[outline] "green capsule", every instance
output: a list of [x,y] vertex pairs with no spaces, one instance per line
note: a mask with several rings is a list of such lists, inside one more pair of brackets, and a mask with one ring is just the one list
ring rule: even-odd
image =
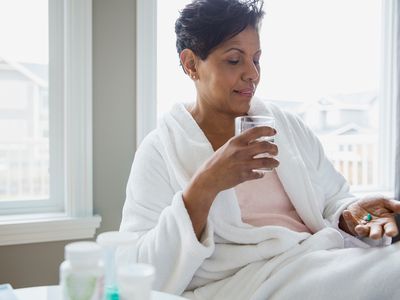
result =
[[372,220],[372,217],[370,213],[368,213],[363,219],[368,222]]

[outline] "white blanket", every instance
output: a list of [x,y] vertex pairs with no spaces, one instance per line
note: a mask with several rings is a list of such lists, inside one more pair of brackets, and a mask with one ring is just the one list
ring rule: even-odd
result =
[[[156,268],[155,289],[183,295],[193,299],[291,299],[295,297],[302,299],[391,299],[395,295],[400,296],[400,291],[390,286],[394,281],[382,281],[389,275],[395,277],[400,275],[400,258],[398,245],[381,248],[371,248],[365,243],[339,230],[337,226],[340,214],[347,205],[357,199],[349,193],[348,185],[340,174],[336,172],[326,157],[318,140],[300,119],[260,100],[253,99],[249,115],[273,114],[276,119],[277,134],[275,141],[279,149],[277,173],[298,214],[314,234],[295,232],[280,226],[254,227],[242,222],[239,208],[234,190],[230,189],[219,193],[211,208],[206,228],[200,242],[196,239],[190,219],[182,200],[182,192],[195,172],[214,152],[211,145],[183,104],[178,104],[162,119],[158,128],[146,137],[136,153],[127,187],[127,198],[124,206],[121,230],[135,232],[137,236],[137,261],[153,264]],[[375,273],[369,271],[375,267]]]

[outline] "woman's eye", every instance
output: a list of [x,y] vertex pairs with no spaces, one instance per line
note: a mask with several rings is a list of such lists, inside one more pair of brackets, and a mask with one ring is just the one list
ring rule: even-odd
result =
[[228,63],[234,65],[238,64],[239,60],[228,60]]
[[255,60],[253,62],[255,65],[259,65],[260,64],[259,60]]

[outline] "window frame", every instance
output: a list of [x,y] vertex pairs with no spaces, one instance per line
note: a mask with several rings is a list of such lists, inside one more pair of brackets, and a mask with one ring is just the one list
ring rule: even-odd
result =
[[[385,99],[380,104],[380,113],[379,152],[379,161],[382,166],[379,170],[379,190],[368,190],[355,192],[358,196],[371,192],[378,192],[393,197],[394,193],[394,153],[395,145],[393,137],[395,133],[395,106],[397,78],[395,78],[394,66],[396,66],[396,54],[394,44],[396,40],[396,26],[399,18],[396,13],[398,4],[396,0],[383,0],[382,15],[383,24],[382,29],[383,42],[382,57],[383,65],[380,85],[381,99]],[[137,146],[139,146],[144,137],[153,129],[156,128],[157,121],[156,117],[157,97],[154,87],[157,77],[157,0],[137,0],[137,60],[138,64],[136,77],[137,79],[137,106],[136,110],[137,128]]]
[[49,67],[49,98],[56,101],[49,101],[50,148],[50,192],[52,199],[38,203],[34,200],[23,201],[13,205],[1,207],[0,220],[0,245],[9,245],[83,238],[90,238],[94,236],[95,230],[100,225],[101,217],[93,214],[92,109],[92,0],[51,0],[49,4],[49,59],[51,63]]
[[136,0],[136,25],[137,29],[136,42],[136,59],[137,63],[136,72],[136,145],[139,146],[141,142],[148,133],[156,127],[157,121],[157,92],[153,84],[157,82],[157,0]]
[[398,89],[397,66],[397,50],[398,36],[397,29],[400,16],[398,13],[399,2],[395,0],[382,0],[382,43],[381,59],[383,66],[381,69],[380,96],[383,101],[379,105],[379,125],[378,150],[379,156],[378,161],[383,165],[379,170],[378,179],[378,183],[381,188],[383,193],[387,194],[391,197],[394,197],[395,176],[395,162],[396,112],[396,105]]

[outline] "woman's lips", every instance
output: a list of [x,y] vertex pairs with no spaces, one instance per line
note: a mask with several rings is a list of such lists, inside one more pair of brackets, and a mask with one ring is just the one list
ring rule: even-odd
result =
[[254,93],[254,89],[248,88],[250,89],[234,90],[234,92],[239,94],[243,96],[252,97]]

